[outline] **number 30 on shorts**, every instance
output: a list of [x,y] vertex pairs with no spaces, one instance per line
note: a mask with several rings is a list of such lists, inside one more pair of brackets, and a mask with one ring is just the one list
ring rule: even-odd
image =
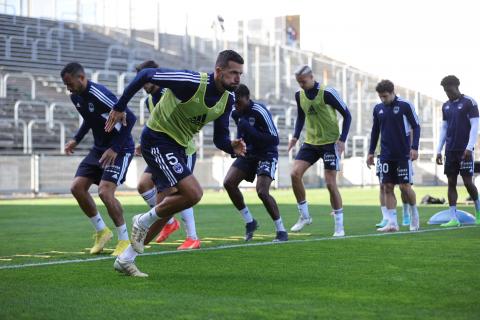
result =
[[389,171],[389,164],[387,163],[380,163],[379,166],[380,171],[383,173],[388,173]]

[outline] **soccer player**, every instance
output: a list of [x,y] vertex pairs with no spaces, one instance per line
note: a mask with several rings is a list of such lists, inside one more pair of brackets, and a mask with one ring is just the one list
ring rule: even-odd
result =
[[[152,171],[147,165],[144,172],[141,176],[138,183],[137,190],[149,206],[152,208],[156,205],[157,201],[161,202],[166,195],[172,194],[176,191],[168,185],[166,186],[162,185],[161,181],[153,182]],[[201,243],[197,236],[193,208],[189,208],[181,211],[181,217],[185,225],[187,236],[186,240],[177,248],[178,250],[195,249],[200,248]],[[153,109],[161,104],[160,100],[164,91],[169,89],[163,89],[151,83],[146,83],[143,87],[148,94],[145,104],[151,114]],[[179,222],[173,216],[163,228],[157,238],[155,242],[160,243],[164,241],[174,232],[179,229]],[[187,159],[187,163],[192,173],[196,158],[196,150],[194,141],[190,140],[186,149]],[[154,61],[148,60],[137,66],[136,67],[137,72],[147,68],[159,68],[158,64]],[[139,144],[134,153],[141,156],[141,146]]]
[[128,233],[121,204],[115,197],[117,186],[123,183],[134,151],[134,143],[131,135],[131,131],[136,120],[134,114],[126,107],[125,114],[128,122],[126,126],[116,125],[110,133],[103,131],[109,113],[118,99],[108,89],[101,85],[88,80],[82,67],[79,63],[73,62],[66,65],[61,72],[61,76],[65,85],[71,93],[71,100],[82,117],[84,121],[73,139],[66,143],[65,150],[67,155],[73,154],[75,148],[91,128],[94,139],[94,146],[80,164],[71,187],[71,192],[76,199],[80,207],[92,223],[96,231],[94,244],[90,251],[91,255],[101,253],[106,243],[112,238],[112,233],[103,220],[89,191],[90,185],[98,184],[98,193],[116,227],[118,236],[118,242],[112,255],[117,256],[126,249],[129,244]]
[[[346,105],[339,96],[335,89],[321,85],[314,79],[312,69],[306,64],[297,69],[295,73],[296,79],[301,88],[295,95],[297,106],[297,116],[293,138],[289,141],[288,152],[294,147],[298,140],[306,119],[306,136],[305,141],[295,159],[291,173],[292,186],[298,205],[300,215],[296,224],[290,230],[297,232],[312,223],[306,199],[305,189],[302,179],[307,169],[321,158],[323,158],[325,182],[330,195],[330,201],[333,211],[335,226],[334,236],[344,236],[342,199],[337,186],[336,180],[337,172],[340,168],[340,158],[345,148],[345,143],[351,122],[351,115]],[[343,117],[342,131],[340,135],[336,111],[338,111]]]
[[283,224],[276,201],[269,193],[270,187],[275,175],[278,159],[278,149],[279,139],[277,130],[270,113],[265,106],[250,100],[250,93],[248,87],[242,84],[235,92],[235,109],[232,113],[232,117],[237,125],[238,129],[237,137],[245,141],[247,150],[245,156],[238,157],[231,166],[224,180],[224,186],[227,191],[232,202],[245,220],[246,226],[245,241],[251,240],[258,225],[245,203],[243,196],[238,186],[243,179],[252,183],[257,176],[256,187],[257,193],[275,224],[276,232],[275,242],[288,240],[288,235]]
[[[396,199],[394,193],[396,183],[405,194],[411,207],[412,215],[410,223],[410,230],[415,231],[419,229],[419,217],[415,193],[411,186],[413,173],[412,162],[418,158],[418,147],[420,135],[420,127],[417,115],[412,104],[401,98],[396,96],[393,83],[388,80],[383,80],[376,85],[376,90],[382,102],[374,107],[373,116],[373,122],[369,152],[367,162],[367,167],[374,165],[374,152],[381,133],[381,147],[379,168],[380,176],[380,181],[384,186],[384,192],[388,223],[377,230],[383,232],[394,232],[399,230],[396,214]],[[413,130],[413,138],[410,137],[410,130]]]
[[229,154],[244,155],[246,150],[245,144],[241,139],[229,140],[229,118],[234,102],[233,91],[238,87],[243,69],[243,58],[233,50],[225,50],[218,54],[214,72],[209,74],[190,71],[175,71],[159,68],[142,70],[128,86],[110,114],[104,130],[110,131],[118,121],[128,125],[123,114],[126,104],[145,83],[151,83],[170,90],[165,92],[160,106],[154,109],[142,133],[141,140],[142,155],[153,172],[154,179],[161,179],[165,185],[176,186],[177,192],[166,197],[148,212],[134,216],[132,229],[131,244],[122,255],[117,258],[114,264],[116,270],[132,276],[148,276],[138,270],[134,263],[136,255],[144,251],[144,245],[148,231],[154,224],[161,229],[168,220],[176,213],[194,206],[202,198],[203,192],[201,186],[188,167],[185,149],[192,138],[205,124],[214,121],[214,145]]
[[474,169],[474,148],[476,144],[478,133],[479,112],[477,103],[470,97],[460,93],[459,89],[460,81],[455,75],[449,75],[442,79],[441,84],[449,100],[443,104],[442,109],[443,119],[437,151],[436,163],[442,166],[442,150],[445,143],[445,163],[444,172],[447,176],[448,180],[448,197],[450,212],[450,221],[440,226],[447,227],[461,226],[456,214],[456,207],[458,195],[456,187],[458,174],[462,177],[465,186],[470,196],[474,200],[476,215],[476,224],[480,224],[480,202],[478,196],[478,191],[472,180]]

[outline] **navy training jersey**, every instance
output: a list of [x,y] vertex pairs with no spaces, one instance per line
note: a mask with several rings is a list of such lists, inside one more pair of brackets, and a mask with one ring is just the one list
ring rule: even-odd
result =
[[[380,159],[384,161],[394,161],[410,159],[410,149],[418,150],[420,135],[420,127],[418,117],[412,104],[408,101],[396,96],[393,102],[389,104],[380,103],[375,106],[373,112],[373,122],[370,145],[369,154],[374,154],[380,134],[381,136],[381,148]],[[413,130],[413,140],[410,139],[410,131]]]
[[117,101],[117,97],[105,87],[94,82],[88,81],[86,90],[80,94],[71,94],[70,98],[83,119],[83,123],[75,135],[74,139],[78,144],[91,128],[94,139],[94,149],[102,151],[111,148],[116,152],[133,152],[134,148],[134,142],[131,133],[131,131],[136,121],[135,115],[127,108],[125,109],[127,116],[127,126],[117,123],[114,129],[109,133],[105,132],[104,127],[110,111]]
[[464,151],[466,148],[469,140],[470,128],[471,128],[470,119],[479,117],[478,106],[474,99],[463,94],[460,98],[453,101],[448,101],[443,104],[442,109],[442,113],[443,121],[447,122],[446,144],[445,151]]
[[[182,102],[187,102],[194,96],[198,89],[200,84],[200,73],[188,70],[175,70],[164,68],[147,68],[140,71],[127,87],[118,101],[112,108],[117,111],[123,111],[127,104],[137,91],[141,89],[145,83],[151,83],[161,87],[170,89],[178,100]],[[216,147],[230,154],[234,153],[233,149],[231,145],[229,127],[229,119],[235,101],[233,93],[230,93],[225,109],[224,113],[214,121],[214,135],[213,139]],[[219,101],[224,92],[219,92],[216,86],[213,72],[209,73],[204,102],[208,107],[212,107]],[[152,130],[152,135],[156,132]]]
[[246,158],[253,157],[263,160],[278,158],[278,147],[279,141],[278,132],[271,115],[267,108],[262,104],[250,101],[250,106],[245,112],[241,113],[237,110],[232,111],[232,117],[238,128],[237,137],[243,139],[247,148]]

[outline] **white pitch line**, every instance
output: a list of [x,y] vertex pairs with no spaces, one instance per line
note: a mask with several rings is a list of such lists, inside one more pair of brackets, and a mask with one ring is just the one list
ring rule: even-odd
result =
[[[378,233],[353,235],[342,237],[327,237],[307,239],[290,240],[286,242],[264,242],[224,245],[193,250],[171,251],[165,251],[145,253],[138,256],[150,256],[174,254],[181,254],[197,252],[211,251],[240,248],[249,247],[266,246],[273,245],[312,242],[333,240],[338,241],[348,239],[352,239],[374,237],[380,237],[400,235],[408,235],[412,234],[434,232],[449,231],[469,228],[473,228],[476,226],[460,226],[462,227],[424,229],[417,231],[404,231],[389,233]],[[65,264],[76,263],[89,262],[114,259],[115,257],[107,256],[93,258],[65,260],[36,263],[14,265],[0,266],[0,270],[9,269],[20,269],[29,267],[33,267]]]

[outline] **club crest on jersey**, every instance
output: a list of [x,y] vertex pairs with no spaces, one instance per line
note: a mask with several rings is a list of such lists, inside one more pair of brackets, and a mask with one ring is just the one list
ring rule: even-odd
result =
[[76,106],[76,108],[80,109],[81,107],[80,103],[77,103]]
[[254,126],[255,122],[255,118],[253,117],[251,117],[248,119],[249,121],[250,126]]
[[463,105],[461,102],[460,105],[459,103],[457,107],[460,111],[462,109]]
[[445,109],[448,110],[449,110],[450,106],[448,105],[446,105]]
[[93,103],[89,102],[88,104],[88,108],[90,112],[94,112],[94,107]]
[[173,165],[173,169],[177,174],[181,174],[183,171],[183,166],[179,163],[175,163],[177,164]]
[[398,107],[400,106],[394,106],[393,110],[394,114],[398,114],[400,108]]

